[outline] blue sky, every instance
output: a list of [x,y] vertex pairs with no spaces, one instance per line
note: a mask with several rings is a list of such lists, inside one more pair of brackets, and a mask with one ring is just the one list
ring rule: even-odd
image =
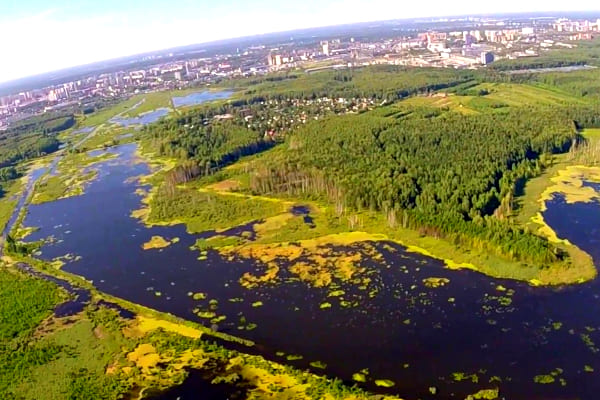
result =
[[114,0],[0,0],[0,82],[67,67],[164,48],[248,35],[346,23],[402,18],[449,15],[504,12],[588,10],[599,10],[600,4],[595,0],[581,0],[574,2],[562,0],[508,0],[496,1],[474,0],[431,0],[427,1],[375,0],[366,1],[352,0],[298,0],[294,1],[276,0]]

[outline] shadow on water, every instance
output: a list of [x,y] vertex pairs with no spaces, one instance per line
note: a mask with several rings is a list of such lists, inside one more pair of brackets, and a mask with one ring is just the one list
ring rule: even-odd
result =
[[[265,269],[254,262],[224,259],[215,251],[208,251],[206,259],[198,260],[198,252],[189,249],[201,235],[188,235],[183,225],[149,228],[130,217],[131,211],[140,208],[139,183],[129,178],[149,173],[148,165],[134,161],[135,143],[116,147],[119,158],[98,164],[98,178],[89,185],[85,195],[30,207],[24,225],[40,227],[27,239],[33,241],[52,236],[57,240],[42,247],[42,258],[49,260],[70,253],[82,257],[69,262],[62,268],[91,280],[100,291],[209,326],[211,322],[198,316],[195,310],[207,310],[212,299],[218,315],[227,317],[218,323],[218,329],[258,343],[251,350],[269,359],[347,380],[357,371],[368,367],[372,379],[391,379],[397,384],[391,389],[377,387],[371,381],[363,387],[378,392],[399,393],[406,399],[461,399],[481,389],[499,386],[503,397],[513,400],[570,399],[593,399],[600,390],[600,382],[585,366],[600,372],[600,311],[600,293],[597,282],[566,288],[534,288],[522,283],[495,280],[471,271],[450,271],[439,261],[408,252],[399,246],[377,243],[332,250],[362,254],[361,266],[367,284],[339,283],[338,288],[344,291],[343,299],[331,295],[331,289],[310,287],[289,272],[288,263],[280,262],[280,283],[247,290],[238,283],[244,272],[260,276]],[[598,204],[567,204],[556,201],[549,204],[545,216],[561,237],[566,237],[599,258],[598,233],[600,210]],[[163,249],[142,250],[142,245],[155,235],[180,240]],[[194,385],[205,385],[193,372],[184,385],[172,393],[188,396],[198,393]],[[553,384],[541,385],[534,382],[534,376],[549,374],[556,369],[561,369]],[[438,288],[427,287],[424,283],[430,277],[445,278],[450,282]],[[309,216],[307,207],[291,209],[294,214]],[[327,364],[325,371],[310,366],[315,360]],[[368,246],[376,248],[382,259],[371,258]],[[458,381],[456,372],[477,377]],[[206,299],[194,300],[193,293],[207,293]],[[439,388],[436,397],[429,393],[431,385]],[[321,307],[325,301],[331,308]]]

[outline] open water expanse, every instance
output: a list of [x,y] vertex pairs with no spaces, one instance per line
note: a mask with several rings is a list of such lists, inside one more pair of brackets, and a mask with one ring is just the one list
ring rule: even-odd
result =
[[[312,288],[300,281],[291,280],[284,284],[245,289],[238,282],[243,273],[258,271],[253,262],[229,261],[209,250],[206,260],[198,260],[199,253],[189,249],[200,235],[187,234],[184,225],[147,228],[129,214],[140,207],[139,183],[131,178],[149,173],[149,167],[135,159],[135,143],[112,148],[118,158],[98,164],[99,177],[89,185],[84,195],[39,205],[30,205],[24,225],[41,228],[26,239],[32,241],[53,237],[53,241],[43,246],[40,257],[48,260],[69,254],[82,257],[65,263],[64,270],[84,276],[104,292],[194,321],[211,325],[192,311],[196,308],[207,310],[210,300],[217,300],[217,314],[228,317],[217,324],[218,330],[255,341],[257,345],[247,350],[268,358],[350,381],[353,373],[368,367],[370,379],[391,379],[396,385],[389,390],[367,383],[365,388],[380,392],[396,393],[407,399],[460,399],[481,389],[500,387],[502,396],[510,400],[563,399],[596,399],[600,390],[600,289],[599,281],[567,288],[535,288],[523,283],[492,279],[474,272],[446,270],[442,262],[409,252],[396,245],[372,244],[383,255],[383,259],[363,259],[361,264],[369,269],[372,289],[368,293],[350,285],[341,287],[355,303],[355,307],[341,307],[337,298],[327,297],[331,290]],[[569,205],[559,198],[549,204],[545,217],[561,238],[567,238],[600,260],[600,205],[596,203]],[[143,250],[142,245],[155,235],[180,241],[164,249]],[[442,287],[428,288],[422,280],[431,277],[446,278],[450,281]],[[195,392],[194,374],[177,392],[179,396]],[[554,381],[547,384],[533,382],[537,375],[551,375]],[[328,364],[323,371],[309,366],[314,360]],[[196,301],[189,293],[206,293],[206,299]],[[288,361],[286,355],[302,355],[302,359]],[[331,302],[332,308],[321,309],[323,302]],[[437,387],[437,395],[430,394],[429,387]],[[362,252],[360,245],[348,250]],[[259,300],[263,306],[253,307]]]

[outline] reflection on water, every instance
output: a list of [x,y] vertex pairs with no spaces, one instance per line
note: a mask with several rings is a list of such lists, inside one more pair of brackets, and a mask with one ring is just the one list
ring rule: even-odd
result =
[[[84,195],[30,207],[25,224],[41,228],[27,239],[34,241],[53,235],[55,241],[42,247],[42,258],[49,259],[70,253],[81,256],[81,260],[68,262],[63,268],[92,280],[99,289],[113,295],[207,325],[209,321],[196,316],[194,309],[206,310],[211,302],[225,319],[218,322],[218,329],[257,342],[254,351],[271,359],[306,368],[317,359],[328,365],[325,373],[347,379],[362,368],[369,368],[372,378],[393,380],[397,385],[390,391],[399,393],[407,399],[430,398],[429,386],[437,386],[437,399],[460,399],[480,389],[500,386],[502,395],[511,400],[593,398],[600,387],[600,381],[585,366],[600,371],[597,342],[600,346],[600,302],[597,282],[564,289],[533,288],[525,284],[494,280],[470,271],[449,271],[438,261],[408,252],[396,245],[373,244],[383,256],[381,260],[369,259],[364,246],[354,246],[351,251],[364,253],[362,264],[371,281],[368,292],[354,285],[340,283],[340,289],[356,303],[347,308],[325,288],[311,288],[291,275],[281,262],[283,283],[249,290],[240,286],[239,279],[245,272],[256,273],[258,267],[252,262],[227,260],[210,250],[205,260],[198,260],[198,252],[189,249],[201,235],[188,235],[183,225],[147,228],[129,216],[131,211],[140,207],[140,197],[134,192],[140,184],[129,179],[150,172],[146,164],[134,162],[135,144],[114,147],[120,157],[97,165],[100,174]],[[599,204],[567,204],[557,201],[550,205],[545,217],[558,233],[598,256],[597,231],[600,221]],[[156,235],[180,241],[162,249],[142,250],[142,245]],[[548,374],[557,368],[563,370],[553,384],[542,385],[534,383],[534,376]],[[438,288],[428,288],[423,281],[430,277],[447,278],[450,283]],[[301,360],[289,361],[279,352],[303,356]],[[308,209],[298,207],[292,212],[310,217]],[[477,374],[459,382],[457,373]],[[206,293],[206,298],[194,300],[193,293]],[[331,303],[332,308],[322,309],[323,302]],[[193,392],[193,376],[187,384]],[[386,390],[367,385],[370,390]]]

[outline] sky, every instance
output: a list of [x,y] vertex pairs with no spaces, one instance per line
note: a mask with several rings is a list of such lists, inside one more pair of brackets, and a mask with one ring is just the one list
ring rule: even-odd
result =
[[408,18],[507,12],[554,11],[583,11],[600,9],[597,0],[580,0],[573,2],[562,0],[508,0],[496,1],[474,0],[436,0],[422,1],[378,0],[361,1],[356,0],[92,0],[0,0],[0,83],[31,75],[118,57],[179,46],[250,35],[349,23]]

